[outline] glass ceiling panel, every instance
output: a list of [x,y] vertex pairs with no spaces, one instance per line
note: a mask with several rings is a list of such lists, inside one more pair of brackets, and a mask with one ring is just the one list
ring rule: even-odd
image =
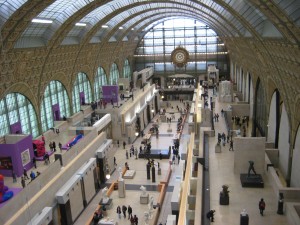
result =
[[1,30],[6,21],[7,21],[12,14],[24,4],[29,0],[0,0],[0,30]]
[[95,0],[78,0],[74,1],[66,0],[56,0],[54,3],[49,6],[36,17],[40,18],[56,20],[62,23],[71,16],[79,10],[88,4],[94,1]]
[[300,24],[300,1],[298,0],[272,0],[291,18],[291,20],[294,22],[299,26]]
[[245,18],[244,19],[250,23],[258,33],[262,34],[264,26],[263,25],[266,18],[260,11],[248,2],[244,0],[240,0],[238,1],[231,1],[231,7],[241,15]]

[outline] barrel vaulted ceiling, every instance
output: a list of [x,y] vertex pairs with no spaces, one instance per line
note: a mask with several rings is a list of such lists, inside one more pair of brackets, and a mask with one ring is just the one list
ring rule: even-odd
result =
[[[164,20],[172,15],[178,17],[191,17],[204,22],[211,27],[222,37],[250,37],[256,39],[267,37],[282,38],[293,44],[298,44],[300,40],[300,0],[294,0],[176,0],[172,1],[168,0],[153,1],[143,0],[116,0],[112,1],[94,0],[28,0],[0,0],[0,23],[2,44],[1,48],[7,49],[59,45],[81,44],[88,43],[97,43],[103,41],[117,41],[121,37],[126,40],[131,37],[140,39],[147,30],[143,30],[147,25],[158,20],[159,14]],[[44,24],[32,22],[32,19],[45,19],[52,22]],[[116,26],[124,28],[112,31]]]
[[[58,74],[64,74],[68,93],[71,97],[72,82],[76,73],[84,67],[92,75],[101,62],[105,69],[109,70],[111,63],[120,58],[120,67],[129,53],[133,55],[136,47],[147,31],[160,22],[173,18],[190,18],[198,20],[206,24],[213,29],[224,42],[229,53],[230,59],[246,70],[250,71],[255,81],[258,77],[266,84],[273,87],[279,88],[287,110],[291,113],[298,111],[287,96],[295,96],[296,105],[300,105],[300,49],[300,0],[160,0],[154,1],[146,0],[5,0],[0,1],[0,97],[16,89],[8,89],[15,84],[17,88],[22,90],[33,102],[34,106],[38,108],[45,88],[49,81],[56,79],[64,81]],[[46,20],[50,23],[35,23],[33,19],[41,19]],[[296,124],[300,123],[300,115],[294,120],[290,118],[290,122]],[[266,94],[268,100],[272,94],[271,87]],[[28,80],[20,84],[24,76]],[[38,93],[38,97],[34,97],[34,93]]]

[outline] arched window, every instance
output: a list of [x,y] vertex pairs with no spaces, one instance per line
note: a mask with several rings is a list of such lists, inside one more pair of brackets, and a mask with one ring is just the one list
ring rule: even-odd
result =
[[[225,73],[229,72],[229,60],[226,48],[222,40],[218,38],[218,34],[203,22],[197,20],[186,18],[171,18],[162,22],[157,21],[145,28],[148,31],[143,38],[137,47],[135,53],[135,70],[139,71],[147,67],[153,67],[156,75],[158,74],[187,73],[191,75],[196,75],[200,73],[205,73],[208,65],[212,64]],[[185,48],[189,54],[189,59],[187,65],[181,68],[174,66],[171,58],[171,54],[178,46]]]
[[130,68],[129,61],[126,59],[124,63],[123,70],[123,77],[125,78],[129,78],[130,81],[131,79],[131,72]]
[[44,98],[41,107],[41,117],[42,131],[44,132],[48,130],[54,126],[54,121],[59,120],[64,117],[62,116],[69,117],[70,115],[70,107],[69,100],[66,89],[65,88],[59,81],[51,81],[47,87],[46,88],[44,94]]
[[119,73],[119,71],[117,66],[114,62],[111,67],[110,74],[110,85],[118,85]]
[[26,97],[21,94],[17,93],[13,93],[6,95],[6,97],[0,101],[0,135],[2,136],[11,133],[17,133],[30,134],[34,137],[38,137],[39,133],[37,120],[36,113],[30,101]]
[[75,113],[79,111],[81,105],[85,105],[86,103],[90,103],[92,100],[91,88],[90,83],[86,74],[85,74],[81,72],[79,74],[78,72],[77,78],[74,84],[72,93],[73,113]]
[[107,85],[107,79],[106,74],[103,68],[102,67],[98,67],[97,72],[95,79],[94,90],[94,100],[96,101],[101,99],[102,97],[102,87],[103,85]]

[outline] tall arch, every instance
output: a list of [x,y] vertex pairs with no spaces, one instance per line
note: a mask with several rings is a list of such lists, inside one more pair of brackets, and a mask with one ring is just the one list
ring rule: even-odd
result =
[[125,78],[129,78],[130,81],[131,79],[131,70],[130,65],[128,60],[127,58],[124,62],[123,71],[123,77]]
[[255,93],[254,106],[254,114],[253,123],[252,136],[265,136],[266,126],[265,122],[266,120],[266,113],[265,115],[266,110],[265,98],[265,93],[264,88],[260,79],[258,78],[256,85]]
[[286,109],[284,103],[282,103],[281,105],[280,103],[280,108],[281,114],[280,118],[279,133],[278,145],[279,155],[279,168],[283,175],[287,178],[288,174],[289,160],[290,138],[290,129],[288,117]]
[[119,75],[119,71],[118,67],[116,63],[113,63],[111,67],[109,81],[110,85],[117,85],[118,83]]
[[107,85],[107,76],[103,67],[98,67],[97,70],[96,77],[95,75],[94,90],[94,100],[97,101],[101,99],[102,97],[102,87],[103,85]]
[[92,101],[92,97],[91,88],[90,82],[86,74],[82,72],[79,72],[75,81],[74,84],[72,92],[73,114],[79,111],[81,105],[86,105],[84,104],[89,103]]
[[36,113],[32,104],[25,96],[19,93],[8,93],[0,102],[0,135],[3,136],[7,134],[13,133],[17,133],[30,134],[34,137],[36,137],[39,135],[38,122],[37,118]]
[[292,166],[291,177],[291,187],[300,187],[300,172],[299,174],[300,168],[300,163],[299,165],[300,157],[300,125],[299,123],[296,135],[295,142],[293,150]]
[[68,95],[65,87],[61,82],[57,81],[51,81],[45,90],[41,106],[41,119],[42,131],[44,132],[48,130],[53,127],[54,127],[54,121],[59,120],[64,117],[69,117],[70,115],[70,104]]
[[267,142],[272,143],[274,143],[275,148],[278,148],[279,131],[280,115],[280,94],[278,90],[276,89],[273,94],[271,100],[269,111],[269,116],[267,128],[268,128],[267,137]]

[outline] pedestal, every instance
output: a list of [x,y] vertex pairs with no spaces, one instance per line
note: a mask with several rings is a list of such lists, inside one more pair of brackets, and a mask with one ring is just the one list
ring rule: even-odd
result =
[[221,153],[221,145],[220,144],[216,144],[215,147],[215,153]]
[[240,225],[249,225],[249,218],[248,214],[244,215],[241,214],[240,217]]
[[229,195],[224,195],[221,193],[220,192],[220,197],[219,202],[220,200],[220,205],[229,205]]
[[125,198],[126,194],[125,183],[123,179],[122,180],[118,180],[118,193],[120,198]]
[[101,206],[106,208],[107,209],[111,209],[113,204],[112,201],[112,200],[110,197],[108,201],[104,203],[102,198],[101,201],[100,199],[99,205],[101,205]]
[[148,204],[149,200],[149,194],[145,194],[147,195],[141,195],[140,198],[140,204]]
[[161,175],[161,168],[158,168],[158,175]]
[[247,187],[260,188],[264,188],[264,183],[261,175],[260,174],[252,175],[252,173],[249,177],[248,174],[240,174],[240,179],[242,186],[243,187]]

